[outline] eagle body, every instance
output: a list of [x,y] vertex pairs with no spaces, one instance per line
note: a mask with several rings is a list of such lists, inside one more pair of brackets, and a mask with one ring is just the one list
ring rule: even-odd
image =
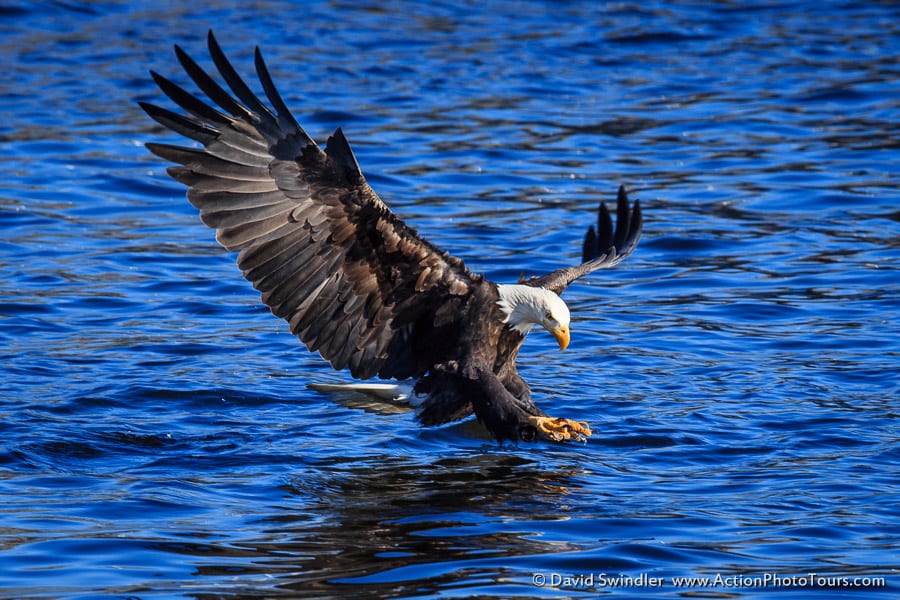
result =
[[554,440],[581,439],[591,431],[583,423],[547,417],[532,401],[530,390],[515,368],[516,359],[526,335],[536,324],[550,331],[563,350],[569,343],[569,310],[559,296],[573,280],[594,271],[615,265],[634,250],[641,233],[641,212],[637,201],[631,209],[623,187],[618,192],[616,228],[603,203],[583,243],[583,263],[514,284],[497,284],[469,271],[463,261],[437,248],[396,216],[367,183],[341,129],[336,130],[322,150],[295,120],[275,88],[258,48],[255,57],[256,72],[269,105],[264,104],[239,76],[210,32],[207,40],[210,54],[227,90],[176,45],[176,55],[185,72],[211,102],[206,102],[155,71],[150,74],[163,92],[185,112],[179,113],[141,101],[140,106],[157,122],[199,144],[201,148],[152,143],[146,145],[155,154],[178,165],[167,169],[172,177],[188,186],[187,197],[224,248],[237,252],[237,265],[273,313],[284,320],[309,350],[318,352],[337,370],[347,369],[356,379],[415,379],[415,392],[425,397],[418,416],[424,425],[441,424],[475,414],[497,440],[534,440],[539,434]]
[[[431,355],[431,365],[415,386],[415,393],[428,397],[419,409],[420,420],[426,425],[436,425],[466,417],[474,412],[492,433],[500,439],[533,439],[536,433],[533,427],[522,426],[529,416],[544,416],[543,412],[533,404],[529,388],[516,369],[515,361],[525,336],[508,327],[499,304],[498,285],[484,280],[474,286],[465,303],[455,314],[454,320],[444,331],[446,343],[438,346],[437,352]],[[426,335],[427,340],[435,339]]]

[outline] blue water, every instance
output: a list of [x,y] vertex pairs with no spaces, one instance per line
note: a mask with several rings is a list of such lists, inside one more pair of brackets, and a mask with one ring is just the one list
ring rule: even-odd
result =
[[[166,2],[4,3],[0,8],[0,230],[0,597],[24,598],[593,596],[836,597],[892,598],[900,592],[900,345],[900,36],[895,2],[387,3],[231,3]],[[140,113],[135,100],[163,101],[146,73],[152,68],[183,82],[170,47],[177,42],[207,65],[203,38],[211,25],[242,73],[251,72],[253,46],[260,43],[288,105],[317,140],[343,125],[374,188],[423,235],[499,282],[573,263],[596,204],[624,183],[645,208],[645,234],[636,253],[614,270],[578,282],[565,295],[573,313],[573,343],[563,354],[544,331],[531,334],[519,365],[545,411],[590,422],[595,433],[588,443],[497,445],[472,421],[426,430],[408,412],[390,414],[349,398],[310,393],[306,383],[343,381],[270,315],[157,160],[143,148],[144,141],[179,141]]]

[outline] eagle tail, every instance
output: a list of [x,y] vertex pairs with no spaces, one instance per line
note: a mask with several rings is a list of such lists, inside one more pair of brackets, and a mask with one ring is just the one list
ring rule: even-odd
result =
[[317,392],[333,394],[338,393],[355,393],[369,396],[378,400],[415,407],[419,404],[414,393],[412,384],[400,383],[358,383],[338,384],[308,383],[307,388]]

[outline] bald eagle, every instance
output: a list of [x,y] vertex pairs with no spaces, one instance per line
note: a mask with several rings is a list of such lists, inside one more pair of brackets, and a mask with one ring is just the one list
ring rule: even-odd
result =
[[417,413],[423,425],[443,424],[474,414],[497,440],[532,441],[540,435],[555,441],[582,440],[591,433],[587,423],[548,416],[533,403],[529,387],[516,370],[516,359],[527,333],[538,324],[551,333],[563,350],[570,344],[570,312],[560,295],[572,281],[597,270],[614,266],[635,250],[643,227],[639,202],[630,207],[624,188],[619,187],[615,231],[608,211],[601,202],[596,230],[591,225],[583,243],[583,263],[515,283],[497,284],[469,271],[463,261],[435,247],[395,215],[367,183],[341,129],[336,129],[323,150],[297,123],[274,86],[258,47],[255,53],[255,70],[270,107],[254,94],[234,69],[210,30],[207,48],[228,92],[176,44],[175,52],[183,70],[212,103],[201,99],[154,71],[150,74],[163,93],[187,113],[183,114],[140,101],[141,108],[158,123],[202,145],[202,149],[148,142],[150,152],[176,164],[167,173],[188,187],[187,197],[224,248],[238,251],[237,264],[274,314],[284,319],[310,351],[317,351],[337,370],[348,369],[354,378],[414,379],[416,396],[424,398]]

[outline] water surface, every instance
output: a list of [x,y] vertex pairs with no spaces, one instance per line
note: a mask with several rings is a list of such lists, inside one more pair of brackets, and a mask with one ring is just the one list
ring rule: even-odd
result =
[[[893,598],[899,590],[898,429],[900,286],[898,8],[892,3],[428,3],[259,2],[239,10],[211,2],[4,4],[0,21],[0,167],[5,178],[0,205],[0,596],[17,598],[366,596],[393,597],[633,595],[775,597],[786,591],[845,598],[868,582],[867,598]],[[520,356],[520,369],[547,412],[590,421],[595,433],[587,444],[496,445],[474,421],[425,430],[407,413],[383,414],[354,400],[310,393],[306,383],[343,381],[320,357],[309,354],[259,302],[257,296],[143,143],[178,140],[142,115],[135,100],[163,101],[146,73],[151,68],[182,81],[170,46],[177,42],[207,65],[203,41],[210,26],[243,73],[252,70],[252,48],[261,45],[288,105],[317,140],[343,126],[373,187],[424,236],[499,282],[572,264],[595,207],[623,182],[645,207],[645,235],[636,253],[616,269],[581,281],[565,294],[574,317],[572,346],[560,354],[549,335],[535,331]],[[676,580],[719,576],[732,585]]]

